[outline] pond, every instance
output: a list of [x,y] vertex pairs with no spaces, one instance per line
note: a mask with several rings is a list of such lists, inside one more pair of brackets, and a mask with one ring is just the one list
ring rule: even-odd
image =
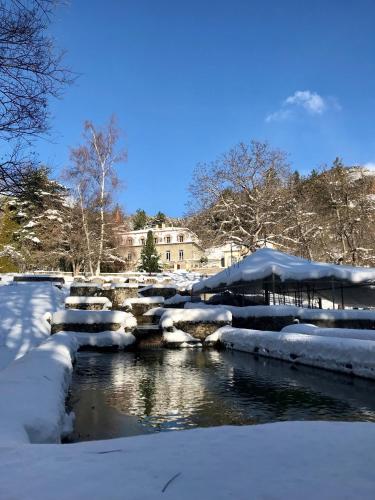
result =
[[157,349],[134,352],[100,353],[96,352],[79,352],[77,358],[68,405],[76,414],[74,433],[68,441],[81,441],[128,436],[156,432],[212,426],[252,424],[291,420],[314,420],[375,421],[375,383],[370,381],[323,370],[289,364],[281,361],[267,359],[240,352],[192,349],[176,350]]

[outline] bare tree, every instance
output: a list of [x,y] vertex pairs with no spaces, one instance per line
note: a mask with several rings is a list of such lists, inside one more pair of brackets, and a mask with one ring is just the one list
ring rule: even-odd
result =
[[24,180],[31,168],[35,169],[37,165],[35,158],[25,156],[24,148],[35,136],[39,136],[47,131],[49,126],[48,100],[52,97],[58,97],[63,87],[72,80],[72,74],[62,66],[62,53],[56,50],[52,38],[47,31],[56,2],[52,0],[2,0],[0,4],[0,140],[4,142],[3,150],[9,151],[0,161],[0,194],[14,194],[21,191]]
[[281,244],[278,224],[283,215],[281,208],[282,202],[282,188],[288,179],[289,171],[286,161],[286,155],[281,151],[273,150],[265,143],[253,141],[249,144],[241,143],[213,163],[200,165],[195,170],[193,182],[190,186],[190,191],[196,210],[204,214],[211,237],[211,241],[216,242],[232,241],[241,245],[252,251],[267,244]]
[[117,164],[126,159],[126,152],[117,150],[117,145],[119,138],[119,131],[113,116],[107,126],[102,129],[95,127],[92,122],[88,121],[84,124],[84,144],[71,150],[71,165],[66,171],[66,176],[72,184],[75,190],[77,202],[81,212],[81,226],[86,245],[86,262],[89,272],[96,275],[100,274],[100,270],[109,238],[107,230],[110,226],[107,215],[111,207],[113,191],[118,187],[118,177],[115,168]]

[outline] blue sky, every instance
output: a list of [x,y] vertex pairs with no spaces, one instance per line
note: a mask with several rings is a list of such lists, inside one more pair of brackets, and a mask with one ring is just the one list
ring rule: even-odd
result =
[[67,50],[66,63],[80,75],[75,84],[67,89],[62,100],[51,103],[52,128],[49,140],[38,142],[39,158],[53,166],[57,174],[69,160],[69,148],[80,143],[83,120],[89,119],[98,124],[105,123],[113,112],[117,115],[128,152],[128,160],[119,170],[127,189],[119,194],[119,201],[129,213],[140,207],[152,214],[160,210],[174,216],[182,215],[186,209],[187,189],[193,168],[197,163],[213,160],[239,141],[266,140],[273,146],[286,150],[293,168],[303,172],[331,161],[339,154],[347,164],[375,163],[375,37],[374,33],[375,5],[374,0],[281,0],[191,0],[187,1],[173,0],[72,0],[70,5],[59,8],[52,30],[58,45]]

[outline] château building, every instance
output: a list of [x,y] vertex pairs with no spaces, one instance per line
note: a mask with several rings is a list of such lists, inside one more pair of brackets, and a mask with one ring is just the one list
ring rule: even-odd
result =
[[160,227],[155,227],[132,231],[124,231],[120,233],[121,242],[120,247],[121,255],[128,261],[130,269],[135,269],[139,263],[142,249],[146,241],[148,232],[152,231],[157,252],[160,256],[160,260],[165,269],[178,270],[178,269],[193,270],[201,266],[205,253],[196,234],[187,228],[181,227],[166,227],[163,223]]

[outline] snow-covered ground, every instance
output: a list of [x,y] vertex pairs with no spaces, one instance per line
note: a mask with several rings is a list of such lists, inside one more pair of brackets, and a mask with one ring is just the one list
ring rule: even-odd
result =
[[[0,499],[43,500],[117,499],[144,500],[159,498],[220,500],[257,498],[299,500],[373,499],[375,490],[374,459],[375,424],[366,423],[292,422],[240,427],[222,427],[156,434],[129,438],[62,445],[57,443],[72,423],[65,410],[65,398],[72,371],[72,361],[79,342],[89,342],[95,334],[59,333],[48,338],[50,329],[45,314],[63,307],[65,294],[49,283],[20,283],[0,287],[0,302],[2,309],[0,328],[0,362],[8,366],[0,372]],[[290,352],[297,354],[309,344],[309,353],[335,357],[336,361],[343,361],[336,350],[342,341],[360,362],[373,341],[324,338],[303,334],[268,332],[261,332],[272,350],[279,335],[289,339]],[[81,320],[112,312],[108,311],[61,311],[54,316],[76,322],[78,313]],[[191,315],[213,315],[210,311],[182,311]],[[228,332],[228,342],[235,329],[226,326],[217,333]],[[215,313],[229,317],[230,311],[216,309]],[[115,318],[123,322],[125,313],[115,312]],[[119,332],[105,332],[103,337]]]
[[191,500],[192,498],[208,500],[286,499],[291,500],[373,500],[375,491],[374,458],[375,424],[365,423],[288,422],[263,425],[201,429],[65,445],[39,445],[9,446],[0,448],[0,499],[79,500],[86,498],[97,500],[135,500],[166,499]]
[[64,306],[65,293],[50,283],[42,282],[34,282],[24,283],[18,282],[0,286],[0,370],[4,368],[15,359],[21,357],[30,349],[38,345],[50,336],[50,326],[46,319],[48,314]]

